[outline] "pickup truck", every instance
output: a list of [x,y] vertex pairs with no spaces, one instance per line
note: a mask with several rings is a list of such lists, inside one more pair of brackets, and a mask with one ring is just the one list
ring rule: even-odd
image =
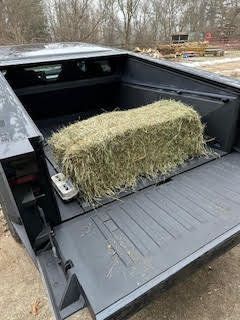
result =
[[[64,319],[85,307],[89,308],[92,318],[97,320],[116,319],[126,319],[142,308],[178,280],[183,279],[203,264],[226,251],[240,242],[240,81],[173,63],[156,59],[126,51],[82,43],[59,43],[0,47],[0,201],[11,232],[15,239],[22,242],[43,278],[55,318]],[[84,119],[108,110],[134,108],[151,103],[160,99],[176,99],[193,106],[199,113],[206,128],[210,148],[214,151],[212,157],[191,159],[166,177],[160,176],[153,180],[144,179],[135,192],[127,191],[120,194],[119,199],[103,199],[98,207],[93,207],[79,196],[69,201],[64,201],[53,187],[51,177],[62,171],[53,158],[48,142],[52,132],[77,120]]]

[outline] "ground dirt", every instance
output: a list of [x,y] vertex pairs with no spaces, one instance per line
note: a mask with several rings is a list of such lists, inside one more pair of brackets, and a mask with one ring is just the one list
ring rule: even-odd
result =
[[201,69],[204,70],[212,72],[216,72],[219,74],[236,78],[239,78],[240,76],[240,61],[236,61],[234,62],[229,62],[221,64],[214,64],[210,66],[200,66]]
[[178,60],[177,62],[183,63],[183,64],[198,68],[206,71],[215,72],[219,74],[236,78],[240,78],[240,51],[232,51],[234,52],[229,51],[231,52],[226,52],[224,57],[200,57],[185,59]]
[[[171,320],[239,320],[240,316],[240,274],[239,270],[240,256],[240,245],[212,262],[210,266],[204,266],[194,274],[163,294],[155,301],[131,318],[131,320],[160,320],[164,319]],[[53,320],[53,318],[40,275],[36,268],[31,261],[23,247],[15,242],[7,229],[2,213],[0,212],[0,320]],[[219,72],[225,75],[234,75],[234,70],[240,68],[240,61],[219,64],[215,64],[199,67],[205,70]],[[91,318],[86,308],[85,309],[70,319],[73,320],[90,320]],[[240,56],[240,53],[235,52],[232,56]],[[229,69],[229,74],[224,71]]]

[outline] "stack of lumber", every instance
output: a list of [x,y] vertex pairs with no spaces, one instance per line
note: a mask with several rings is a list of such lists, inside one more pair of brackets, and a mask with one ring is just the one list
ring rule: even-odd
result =
[[144,54],[150,56],[154,58],[158,58],[159,59],[163,57],[163,54],[159,52],[159,50],[155,48],[145,48],[141,49],[138,47],[137,46],[134,50],[134,52]]
[[202,56],[204,56],[206,52],[208,44],[209,43],[205,41],[203,42],[190,42],[175,44],[171,44],[159,45],[155,48],[143,48],[141,49],[138,47],[135,48],[134,51],[139,53],[151,56],[155,58],[175,58],[181,56],[182,56],[186,53],[191,53],[195,55]]
[[163,45],[159,45],[157,48],[159,52],[163,54],[163,56],[169,54],[176,54],[176,56],[181,56],[186,52],[193,52],[201,56],[203,56],[208,45],[208,42],[204,41],[205,42],[188,42],[176,44]]

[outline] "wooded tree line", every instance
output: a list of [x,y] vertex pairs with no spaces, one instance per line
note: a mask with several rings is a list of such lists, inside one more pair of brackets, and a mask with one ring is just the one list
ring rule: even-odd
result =
[[161,42],[168,42],[172,33],[181,32],[197,32],[204,33],[208,32],[220,34],[229,33],[240,35],[240,0],[0,0],[0,44],[13,44],[50,41],[81,41],[128,47],[132,45],[149,45]]

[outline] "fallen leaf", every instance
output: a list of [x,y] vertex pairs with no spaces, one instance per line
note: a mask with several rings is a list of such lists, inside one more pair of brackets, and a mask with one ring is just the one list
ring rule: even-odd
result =
[[32,306],[31,314],[34,316],[37,316],[39,313],[40,308],[41,308],[40,300],[38,297],[35,302]]

